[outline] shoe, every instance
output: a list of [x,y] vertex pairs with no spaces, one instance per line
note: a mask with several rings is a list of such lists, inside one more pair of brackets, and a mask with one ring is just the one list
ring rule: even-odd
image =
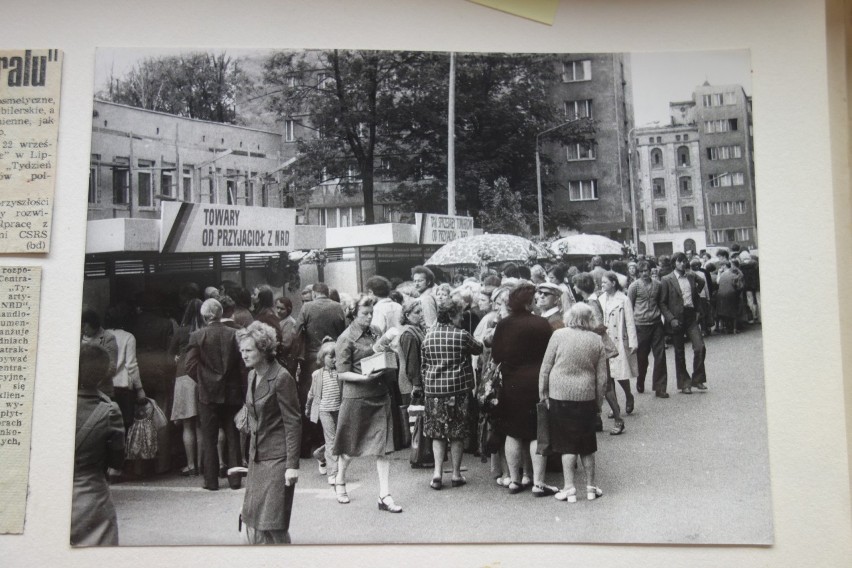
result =
[[634,398],[631,394],[626,401],[626,406],[625,410],[626,414],[630,415],[633,412],[634,408],[634,402],[635,402]]
[[509,486],[511,480],[509,476],[501,476],[496,479],[496,484],[504,488]]
[[390,494],[379,498],[378,503],[378,509],[383,511],[387,511],[391,513],[401,513],[403,510],[401,506],[395,504],[391,495]]
[[223,465],[219,467],[218,477],[221,479],[227,478],[227,474],[228,468],[226,465]]
[[542,497],[555,495],[559,491],[557,487],[547,485],[543,484],[544,485],[534,485],[532,489],[532,494],[536,497]]
[[692,394],[692,390],[691,387],[685,387],[682,389],[682,393],[685,394]]
[[639,394],[640,392],[640,394],[645,392],[644,385],[642,384],[638,384],[637,382],[636,389]]
[[703,391],[707,390],[707,386],[703,383],[697,383],[693,386],[698,389]]
[[516,482],[512,481],[511,481],[508,486],[509,493],[512,494],[517,494],[523,491],[524,487],[520,484]]
[[558,500],[562,501],[566,501],[570,503],[577,503],[576,490],[575,486],[568,488],[564,488],[556,493],[554,497]]
[[346,504],[350,503],[350,499],[346,490],[346,483],[338,484],[334,483],[334,489],[336,494],[337,502],[340,504]]
[[614,417],[614,412],[612,411],[610,411],[607,416],[608,416],[609,419],[613,419]]
[[656,397],[665,399],[670,397],[671,396],[667,393],[663,392],[656,392]]
[[219,489],[218,485],[216,486],[209,486],[205,484],[204,486],[203,484],[203,489],[210,491],[216,491]]
[[327,475],[327,466],[326,462],[322,461],[318,461],[318,468],[319,474],[323,475]]
[[430,487],[434,490],[441,490],[443,486],[441,478],[433,478],[430,483]]
[[603,494],[602,490],[594,486],[587,486],[587,500],[594,500],[601,497]]
[[330,486],[334,486],[336,481],[336,475],[330,475],[332,476],[328,476],[328,483]]
[[454,487],[460,487],[466,485],[466,478],[462,477],[458,479],[451,479],[451,486]]
[[525,489],[530,487],[534,484],[533,483],[529,476],[525,475],[523,475],[521,481],[521,487]]
[[188,466],[180,470],[180,474],[182,477],[197,476],[198,472],[197,468]]
[[613,435],[618,435],[622,434],[625,430],[625,426],[623,422],[623,421],[614,425],[612,429],[610,430],[609,434],[615,436]]

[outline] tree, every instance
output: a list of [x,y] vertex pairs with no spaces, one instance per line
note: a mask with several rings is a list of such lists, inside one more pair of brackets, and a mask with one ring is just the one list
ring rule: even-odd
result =
[[485,232],[511,234],[526,237],[531,237],[530,224],[531,219],[522,206],[520,195],[510,188],[508,181],[505,177],[500,177],[492,184],[488,184],[485,180],[481,180],[479,186],[479,196],[482,206],[479,218],[481,227]]
[[122,78],[111,77],[106,91],[98,94],[109,101],[190,118],[226,123],[237,123],[236,102],[241,93],[250,89],[250,80],[240,67],[239,63],[224,53],[210,53],[193,52],[182,55],[147,58],[139,62]]
[[[449,57],[444,53],[334,51],[280,52],[272,55],[265,64],[264,85],[270,95],[270,105],[282,116],[318,133],[298,140],[299,161],[293,168],[289,180],[304,192],[327,180],[340,180],[344,192],[363,191],[366,224],[372,222],[376,172],[396,182],[388,197],[407,211],[445,211],[448,83]],[[553,61],[541,55],[464,54],[457,57],[456,122],[456,180],[458,209],[478,217],[481,213],[480,180],[492,185],[500,176],[521,192],[520,204],[527,213],[537,209],[526,197],[535,194],[534,134],[563,121],[547,90],[556,79]],[[552,139],[559,142],[585,140],[595,131],[591,120],[582,120],[553,134]]]

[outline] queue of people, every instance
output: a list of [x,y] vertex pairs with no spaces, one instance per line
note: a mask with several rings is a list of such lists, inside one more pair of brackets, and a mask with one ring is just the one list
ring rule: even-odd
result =
[[[75,501],[75,517],[85,526],[114,524],[106,482],[94,470],[108,464],[111,482],[121,481],[123,434],[133,422],[134,405],[159,396],[181,432],[185,462],[180,475],[201,476],[204,489],[215,491],[223,477],[234,490],[245,480],[246,494],[240,515],[247,543],[286,543],[301,458],[313,457],[340,505],[350,504],[346,473],[353,458],[376,458],[378,510],[400,514],[404,508],[392,498],[389,454],[404,448],[409,421],[402,409],[420,403],[425,413],[420,443],[429,444],[432,463],[411,464],[433,468],[428,484],[433,490],[466,485],[462,466],[466,450],[488,460],[497,485],[514,495],[529,489],[534,496],[576,502],[575,469],[584,469],[586,499],[602,497],[595,475],[596,434],[604,429],[600,407],[607,400],[614,436],[626,432],[624,418],[636,410],[635,392],[644,394],[648,369],[653,369],[649,385],[659,399],[669,399],[666,340],[674,344],[676,389],[685,394],[707,389],[705,337],[712,332],[737,334],[745,322],[760,322],[757,261],[744,251],[711,259],[676,254],[671,258],[614,261],[607,269],[599,257],[592,258],[585,271],[562,264],[528,267],[510,264],[477,276],[442,282],[428,266],[413,266],[408,283],[374,275],[358,297],[338,294],[321,281],[305,288],[298,315],[287,297],[274,298],[271,289],[262,287],[253,295],[231,282],[203,290],[192,284],[181,289],[182,318],[170,320],[149,305],[132,317],[126,306],[110,306],[114,332],[103,327],[97,312],[83,311],[80,396],[77,430],[88,433],[78,447],[79,483],[95,493],[106,518],[88,519],[86,500]],[[561,456],[563,487],[548,485],[544,480],[549,456]],[[75,533],[75,542],[117,543],[117,529],[100,527],[96,536]],[[165,369],[173,381],[142,383],[153,369]],[[485,382],[494,391],[489,409],[477,403]],[[684,347],[688,339],[694,354],[690,373],[687,367]],[[448,485],[444,478],[444,461],[452,466]]]

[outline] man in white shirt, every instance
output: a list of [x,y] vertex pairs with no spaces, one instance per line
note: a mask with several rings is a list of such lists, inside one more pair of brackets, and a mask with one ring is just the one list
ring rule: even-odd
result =
[[434,283],[435,277],[433,272],[425,266],[415,266],[411,272],[412,278],[415,288],[418,292],[424,319],[424,324],[426,328],[434,326],[437,321],[437,303],[434,294],[435,285]]
[[382,335],[390,329],[400,329],[402,326],[402,306],[389,298],[391,287],[390,281],[386,278],[377,274],[368,279],[366,287],[369,294],[376,299],[373,309],[373,314],[371,325],[377,328]]

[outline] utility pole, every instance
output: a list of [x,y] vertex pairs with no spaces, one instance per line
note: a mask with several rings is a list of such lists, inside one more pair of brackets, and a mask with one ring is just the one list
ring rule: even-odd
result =
[[454,149],[455,98],[455,54],[451,51],[450,56],[448,107],[448,134],[447,175],[448,215],[456,216],[455,168]]

